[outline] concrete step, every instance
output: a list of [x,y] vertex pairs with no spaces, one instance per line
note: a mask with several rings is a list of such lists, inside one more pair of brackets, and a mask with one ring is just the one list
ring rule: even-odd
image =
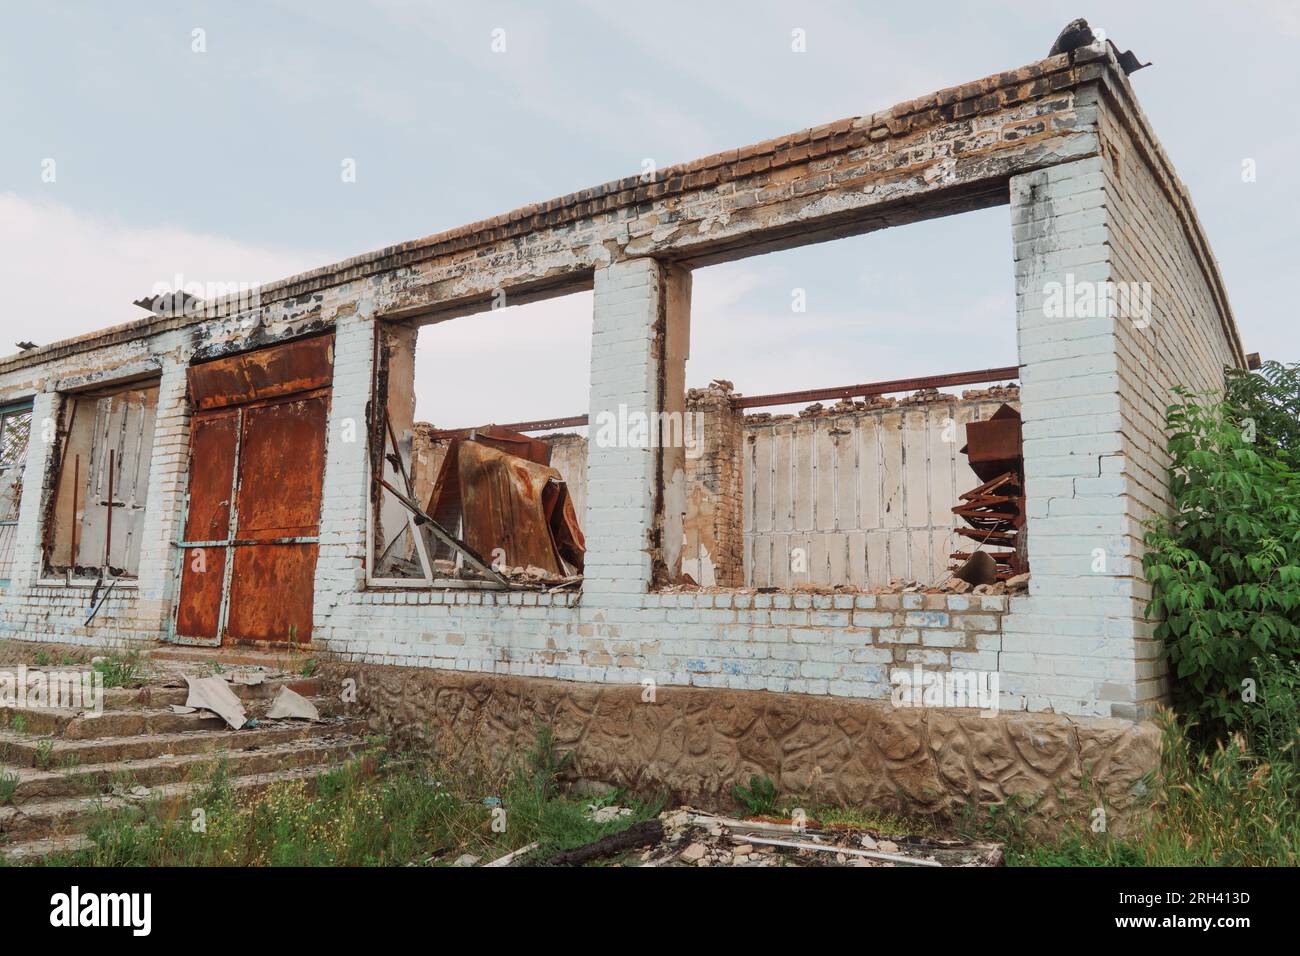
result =
[[10,769],[24,768],[68,769],[94,764],[145,759],[165,755],[177,756],[212,752],[221,749],[250,749],[302,738],[337,734],[341,732],[364,733],[364,728],[359,723],[332,720],[320,723],[293,721],[269,722],[259,727],[236,732],[220,730],[70,740],[62,738],[39,738],[10,731],[0,731],[0,761]]
[[[5,708],[0,715],[5,721],[5,728],[13,732],[39,736],[54,736],[78,740],[146,734],[163,734],[197,730],[216,730],[226,726],[222,719],[210,713],[202,711],[191,714],[176,714],[168,708],[155,706],[152,695],[147,706],[106,709],[99,715],[75,711],[28,707]],[[323,718],[343,712],[343,705],[336,699],[319,697],[312,700]],[[244,700],[247,717],[260,717],[270,708],[270,696]]]
[[83,833],[69,833],[44,838],[7,844],[0,843],[0,854],[10,864],[19,864],[33,862],[56,853],[63,854],[72,853],[93,845],[93,841]]
[[11,801],[22,811],[33,801],[66,797],[85,797],[108,793],[115,787],[142,786],[152,788],[165,784],[187,781],[195,772],[210,769],[216,762],[224,762],[230,774],[239,776],[330,762],[346,756],[357,748],[360,737],[336,732],[331,735],[322,734],[249,747],[241,735],[228,735],[223,738],[226,748],[180,755],[158,756],[85,765],[70,769],[39,770],[31,766],[17,771],[17,788]]
[[[180,801],[205,784],[195,781],[174,781],[152,787],[148,798],[142,800],[111,794],[87,796],[62,796],[22,801],[19,805],[0,806],[0,834],[7,843],[0,848],[8,857],[12,843],[27,843],[84,831],[101,811],[148,805],[153,800]],[[253,759],[241,766],[246,772],[230,778],[228,784],[233,791],[244,796],[258,793],[275,783],[296,780],[310,780],[336,769],[366,745],[360,737],[344,737],[332,742],[333,746],[323,752],[315,746],[288,745],[284,751],[275,754],[274,769],[250,769],[264,765]]]
[[[137,688],[104,688],[103,693],[103,709],[107,711],[151,706],[161,707],[173,704],[184,704],[188,696],[188,688],[184,686],[165,686],[154,683]],[[259,684],[243,684],[231,682],[229,686],[236,696],[244,700],[273,699],[283,685],[305,697],[313,697],[322,694],[322,684],[320,678],[289,676],[268,676]],[[58,668],[27,668],[29,674],[42,670],[51,671]],[[39,708],[21,708],[22,711]]]
[[316,657],[310,646],[300,646],[296,652],[287,646],[283,651],[274,651],[240,647],[218,648],[191,647],[176,645],[166,646],[160,645],[149,649],[147,656],[151,661],[207,664],[216,663],[224,667],[257,666],[300,673],[305,664]]

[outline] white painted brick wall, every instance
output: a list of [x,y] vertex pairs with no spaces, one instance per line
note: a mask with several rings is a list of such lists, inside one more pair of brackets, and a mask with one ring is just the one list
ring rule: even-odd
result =
[[664,269],[654,259],[632,259],[595,270],[587,475],[587,506],[583,525],[586,537],[584,591],[597,599],[608,593],[639,594],[648,590],[651,581],[650,534],[654,521],[657,456],[653,448],[626,447],[601,441],[599,424],[603,415],[654,415],[657,411],[660,355],[656,354],[656,330],[666,297]]

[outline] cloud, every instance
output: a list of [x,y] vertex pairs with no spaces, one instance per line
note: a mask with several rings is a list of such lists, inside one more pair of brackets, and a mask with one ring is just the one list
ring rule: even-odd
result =
[[279,249],[169,226],[129,227],[87,216],[54,202],[25,199],[10,193],[0,193],[0,255],[12,280],[5,287],[4,325],[10,340],[0,341],[0,352],[7,353],[18,339],[44,344],[141,318],[146,314],[131,302],[152,292],[156,283],[174,284],[178,275],[186,282],[262,283],[286,277],[337,257],[305,250]]

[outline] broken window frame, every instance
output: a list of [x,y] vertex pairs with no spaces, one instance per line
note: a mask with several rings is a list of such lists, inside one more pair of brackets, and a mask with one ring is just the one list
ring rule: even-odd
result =
[[[0,591],[8,589],[14,563],[17,531],[23,485],[23,472],[30,443],[33,409],[33,399],[0,406],[0,481],[10,481],[14,489],[12,496],[12,515],[0,513]],[[23,417],[27,418],[26,437],[19,450],[16,445],[7,450],[3,443],[3,437],[11,427],[10,423]]]
[[[390,393],[388,377],[389,369],[390,339],[396,330],[410,328],[401,322],[375,322],[372,346],[372,377],[367,430],[367,485],[369,500],[367,505],[365,574],[367,588],[414,590],[452,589],[477,590],[512,590],[516,588],[486,565],[484,578],[439,577],[436,571],[421,525],[432,525],[431,534],[458,549],[464,544],[454,537],[455,529],[442,529],[421,511],[417,516],[414,505],[423,508],[422,504],[413,500],[414,487],[411,475],[411,463],[402,451],[389,415]],[[376,574],[377,531],[382,525],[380,513],[387,495],[405,509],[406,530],[411,535],[422,574],[418,577],[387,577]],[[458,550],[456,564],[458,570],[468,561],[478,561],[477,556]],[[392,475],[386,467],[395,460]],[[410,345],[413,360],[414,344]]]
[[[137,587],[140,555],[137,550],[134,569],[124,566],[116,569],[124,573],[114,574],[113,567],[101,559],[98,565],[76,565],[86,518],[75,520],[78,501],[72,506],[74,519],[69,541],[73,549],[71,566],[51,563],[59,532],[56,523],[68,461],[66,455],[77,424],[76,419],[83,403],[92,409],[98,424],[97,402],[130,392],[154,391],[151,414],[141,421],[137,442],[135,490],[138,503],[135,520],[140,522],[147,507],[147,492],[157,434],[158,391],[162,380],[157,374],[132,379],[99,383],[93,388],[60,394],[58,424],[45,489],[40,585],[45,586],[98,587],[109,581],[116,587],[131,588]],[[79,468],[74,468],[72,483],[78,500],[89,483],[97,440],[91,435],[91,461],[86,462],[86,476],[78,475]],[[112,543],[107,526],[115,508],[128,506],[128,501],[118,502],[119,488],[115,487],[106,514],[106,538],[110,551]],[[117,460],[118,447],[110,443],[114,470],[120,471],[124,468]],[[92,576],[83,573],[92,566],[97,570]]]

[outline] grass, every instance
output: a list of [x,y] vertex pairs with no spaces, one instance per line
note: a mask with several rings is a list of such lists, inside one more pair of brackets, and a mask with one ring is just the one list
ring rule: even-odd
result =
[[449,762],[376,748],[309,785],[305,780],[277,783],[254,798],[233,789],[224,763],[211,764],[192,795],[102,813],[89,827],[93,847],[44,859],[46,865],[111,866],[312,866],[445,865],[468,853],[485,862],[537,841],[541,845],[531,856],[540,860],[557,851],[581,846],[659,813],[661,801],[627,803],[634,813],[600,824],[588,818],[587,803],[562,793],[556,775],[566,762],[555,754],[548,731],[541,731],[535,749],[515,767],[495,773],[480,761]]
[[104,688],[135,687],[143,685],[150,673],[146,658],[138,651],[114,652],[93,663],[93,669],[102,675]]
[[19,776],[11,772],[0,772],[0,806],[6,805],[12,801],[15,794],[19,783]]
[[1168,713],[1163,718],[1162,764],[1150,790],[1147,804],[1127,832],[1117,835],[1082,824],[1068,825],[1055,839],[1035,839],[1030,822],[1031,806],[1016,800],[967,819],[962,826],[964,836],[1003,841],[1009,865],[1053,866],[1300,866],[1300,769],[1296,762],[1296,737],[1266,739],[1239,734],[1207,750],[1194,743],[1186,723]]

